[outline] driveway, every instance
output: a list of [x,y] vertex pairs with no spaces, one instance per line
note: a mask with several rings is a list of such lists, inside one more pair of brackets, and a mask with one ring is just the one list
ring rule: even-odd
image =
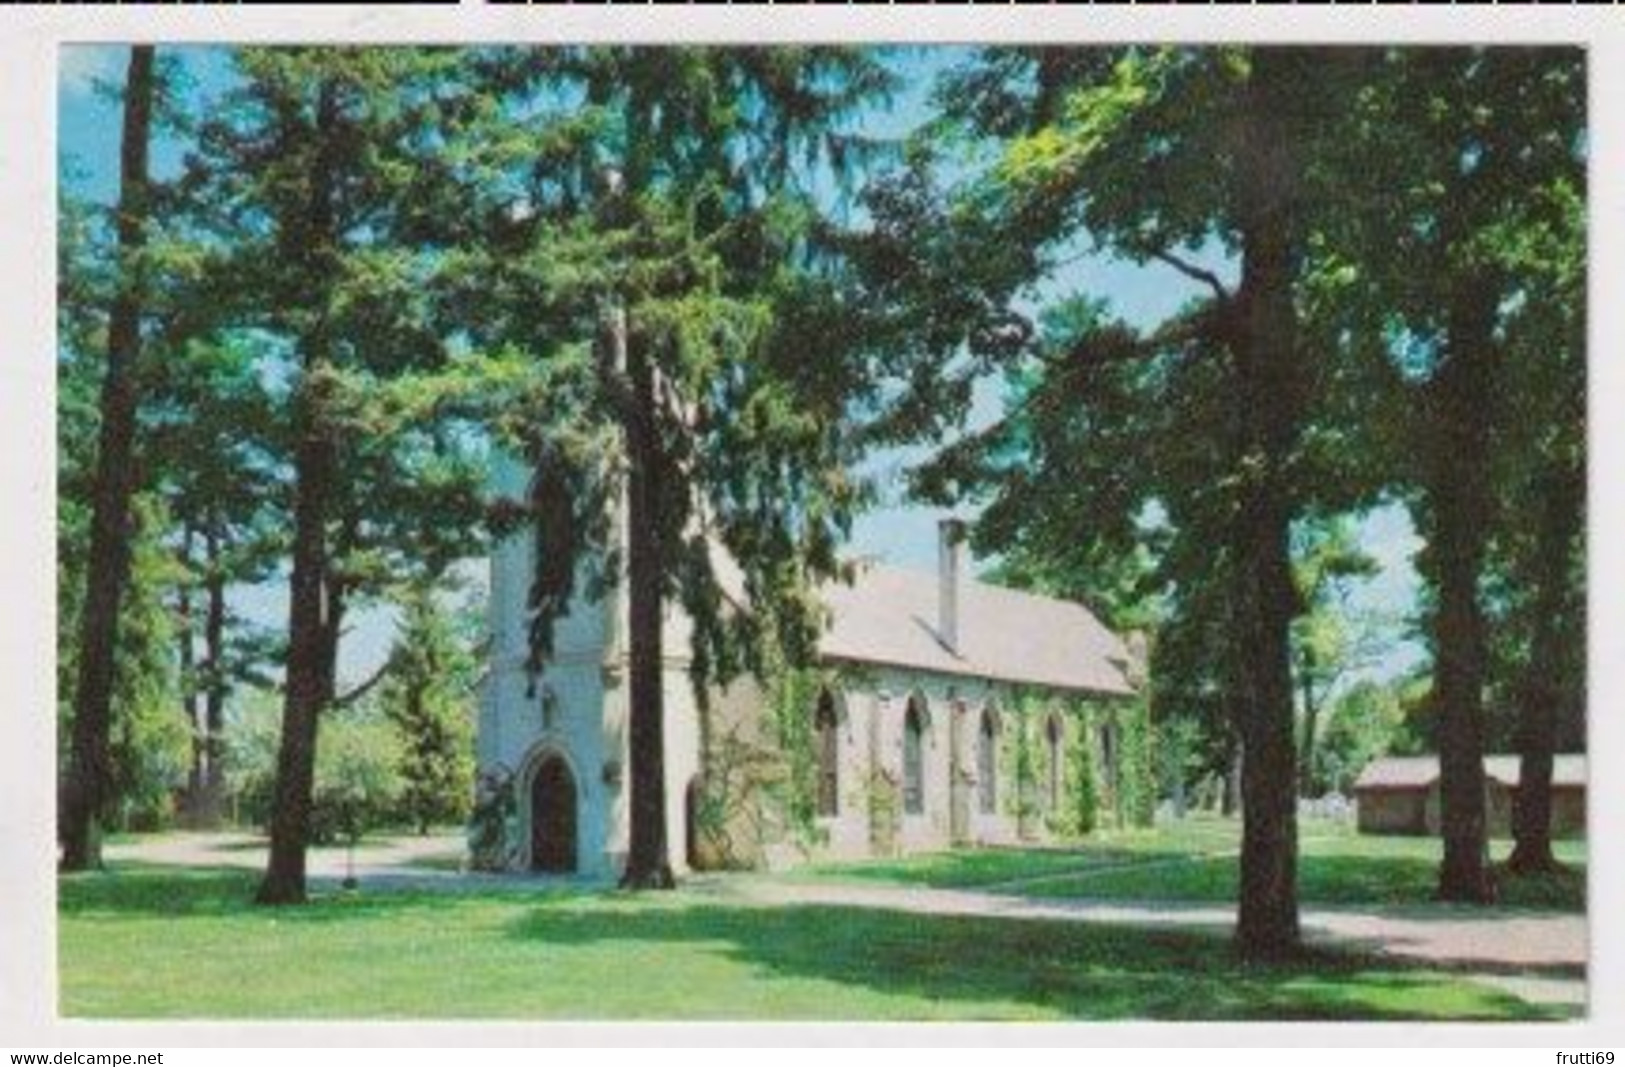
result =
[[[1375,953],[1455,971],[1528,1000],[1584,1009],[1586,998],[1587,925],[1583,914],[1497,911],[1486,913],[1466,905],[1427,904],[1396,908],[1358,908],[1306,906],[1300,909],[1300,923],[1307,943]],[[689,883],[697,890],[725,898],[765,905],[817,904],[902,910],[941,915],[965,915],[1175,927],[1227,936],[1234,932],[1235,907],[1179,902],[1132,903],[1078,899],[1033,899],[985,891],[807,881],[792,882],[752,875],[708,876]]]
[[[316,889],[336,888],[352,874],[367,888],[460,892],[475,891],[497,885],[537,886],[541,880],[527,875],[463,871],[466,843],[460,834],[434,833],[423,837],[407,835],[366,841],[351,852],[346,846],[314,846],[307,850],[307,876]],[[185,832],[151,836],[132,843],[106,845],[103,853],[111,860],[183,866],[230,867],[264,871],[268,857],[268,843],[263,836],[237,832]],[[572,884],[569,879],[548,879],[552,884]]]

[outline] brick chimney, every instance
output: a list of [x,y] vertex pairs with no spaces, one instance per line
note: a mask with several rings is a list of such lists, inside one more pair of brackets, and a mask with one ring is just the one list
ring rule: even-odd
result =
[[959,632],[959,606],[964,572],[963,549],[966,533],[965,523],[960,519],[949,517],[939,521],[939,600],[938,637],[949,650],[957,655],[960,649]]

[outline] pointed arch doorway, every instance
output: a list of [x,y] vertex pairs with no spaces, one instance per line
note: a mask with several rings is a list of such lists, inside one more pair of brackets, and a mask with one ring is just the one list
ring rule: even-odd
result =
[[574,873],[577,868],[577,791],[574,776],[565,760],[557,754],[549,754],[541,760],[532,778],[530,795],[531,805],[531,866],[533,870],[549,873]]

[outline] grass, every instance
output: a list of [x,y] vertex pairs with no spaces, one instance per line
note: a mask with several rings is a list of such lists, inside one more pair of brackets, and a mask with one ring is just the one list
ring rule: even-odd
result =
[[[813,868],[810,878],[871,881],[942,888],[983,888],[1033,897],[1147,901],[1234,902],[1237,894],[1238,826],[1235,822],[1197,818],[1170,827],[1100,835],[1082,846],[1061,850],[978,849]],[[1434,894],[1442,845],[1434,838],[1361,835],[1336,824],[1305,821],[1300,832],[1299,899],[1306,904],[1391,907],[1427,903]],[[1556,856],[1570,868],[1567,874],[1542,878],[1505,878],[1501,880],[1502,902],[1506,907],[1544,911],[1585,911],[1585,843],[1581,841],[1555,842]],[[1511,842],[1493,842],[1492,859],[1503,863]]]
[[256,877],[250,872],[127,864],[104,873],[64,876],[60,883],[61,1013],[70,1017],[125,1018],[392,1019],[1059,1020],[1090,1019],[1544,1019],[1555,1013],[1450,974],[1354,956],[1316,953],[1276,966],[1244,966],[1234,959],[1223,931],[1142,929],[1057,922],[921,914],[821,905],[758,907],[723,903],[691,891],[636,895],[542,889],[494,889],[451,894],[334,894],[299,908],[259,909],[247,904]]
[[1210,820],[1192,820],[1151,831],[1133,831],[1100,835],[1081,846],[1061,848],[981,848],[915,855],[899,859],[817,864],[793,875],[801,878],[873,881],[938,888],[983,888],[1036,879],[1063,878],[1070,874],[1086,874],[1094,878],[1109,870],[1185,860],[1216,853],[1234,852],[1237,832],[1228,824]]

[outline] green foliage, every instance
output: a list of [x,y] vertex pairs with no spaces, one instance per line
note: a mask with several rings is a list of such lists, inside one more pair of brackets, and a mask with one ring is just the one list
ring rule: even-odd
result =
[[1029,694],[1021,692],[1012,703],[1011,712],[1004,725],[1005,739],[1003,761],[1009,769],[1003,780],[1010,784],[1005,787],[1004,812],[1015,817],[1019,831],[1024,837],[1033,829],[1040,814],[1039,796],[1038,757],[1034,750],[1034,729],[1041,716],[1035,711],[1036,705]]
[[1350,796],[1354,781],[1369,761],[1393,752],[1403,725],[1403,714],[1397,687],[1362,680],[1343,693],[1331,704],[1320,743],[1315,753],[1317,779],[1331,790]]
[[1067,749],[1070,767],[1068,776],[1072,784],[1071,796],[1075,820],[1074,829],[1078,836],[1089,836],[1098,828],[1100,801],[1097,780],[1097,766],[1098,756],[1094,749],[1092,717],[1080,707],[1077,711],[1077,727],[1073,734],[1073,742]]
[[225,781],[236,820],[243,825],[263,828],[269,821],[274,792],[279,729],[276,692],[271,689],[250,688],[242,692],[229,708],[226,720],[223,757]]
[[1433,684],[1430,674],[1419,673],[1392,682],[1401,720],[1390,740],[1389,755],[1416,755],[1438,751],[1437,706],[1432,697]]
[[1450,846],[1443,890],[1456,898],[1486,897],[1478,759],[1485,741],[1519,740],[1527,751],[1552,750],[1560,735],[1575,742],[1585,675],[1577,661],[1555,663],[1583,643],[1574,627],[1583,617],[1585,319],[1584,188],[1588,157],[1585,56],[1577,49],[1400,50],[1389,55],[1358,104],[1340,159],[1361,162],[1348,170],[1353,204],[1370,203],[1375,210],[1348,210],[1329,231],[1338,269],[1319,278],[1314,304],[1319,333],[1345,355],[1331,394],[1363,409],[1357,442],[1396,493],[1405,495],[1426,545],[1416,561],[1424,580],[1423,633],[1433,656],[1433,747],[1444,755],[1442,828]]
[[1177,717],[1153,721],[1154,761],[1159,795],[1170,799],[1183,798],[1187,802],[1192,790],[1206,771],[1206,765],[1201,753],[1201,726],[1189,718]]
[[704,787],[693,814],[696,830],[696,865],[702,869],[745,869],[760,865],[762,844],[785,839],[806,843],[812,840],[810,824],[790,825],[791,811],[806,810],[789,798],[795,787],[786,771],[785,753],[770,739],[777,734],[771,718],[762,734],[753,723],[735,721],[723,726],[708,718],[703,728]]
[[477,607],[465,606],[460,612],[439,602],[444,591],[429,584],[409,590],[379,703],[399,734],[401,754],[398,770],[401,781],[399,816],[425,834],[432,824],[462,822],[469,814],[474,784],[473,717],[479,668],[474,642],[479,622]]
[[1367,665],[1379,649],[1395,641],[1395,623],[1372,612],[1357,612],[1349,602],[1356,585],[1379,574],[1378,562],[1360,550],[1351,520],[1340,516],[1312,516],[1293,530],[1294,578],[1305,609],[1292,623],[1293,668],[1299,715],[1299,788],[1302,795],[1317,796],[1326,790],[1328,781],[1319,774],[1318,750],[1325,727],[1324,712],[1329,699],[1351,673]]
[[[176,580],[175,566],[157,538],[163,527],[164,509],[151,495],[141,495],[133,503],[131,569],[120,614],[109,751],[111,761],[107,810],[100,814],[109,826],[150,830],[166,825],[173,814],[173,794],[185,783],[192,742],[190,730],[182,715],[181,690],[175,662],[171,613],[164,599]],[[71,696],[77,674],[77,640],[79,611],[83,595],[88,511],[71,502],[63,504],[64,519],[59,527],[58,690],[57,728],[59,773],[66,773],[73,712]]]
[[[836,303],[842,255],[821,183],[844,179],[874,152],[848,129],[856,113],[886,91],[890,79],[871,50],[834,48],[661,48],[591,47],[546,53],[496,50],[483,55],[495,104],[468,145],[490,171],[470,192],[503,218],[469,254],[465,269],[482,345],[509,348],[546,367],[568,395],[537,390],[542,406],[513,426],[516,450],[535,464],[546,492],[530,506],[548,550],[531,602],[533,668],[546,660],[552,625],[583,569],[598,582],[622,564],[604,513],[636,463],[660,486],[646,532],[657,550],[655,589],[683,606],[695,625],[691,661],[697,694],[746,672],[768,674],[774,656],[805,664],[818,628],[811,586],[838,573],[835,549],[848,532],[860,492],[847,471],[853,450],[840,433],[860,381],[840,345],[844,312]],[[738,565],[750,611],[727,611],[713,556],[719,546]],[[634,454],[622,436],[635,424],[649,427],[651,447]],[[658,374],[661,389],[638,400],[636,367]],[[613,322],[624,322],[627,366],[616,366]],[[817,344],[821,359],[803,358]]]
[[401,742],[389,719],[374,709],[362,708],[329,717],[322,727],[322,740],[318,748],[311,825],[311,844],[325,844],[358,838],[371,830],[399,823],[405,783],[400,772],[403,756]]
[[866,773],[865,790],[868,802],[869,839],[872,843],[874,854],[881,856],[894,856],[900,851],[900,831],[904,806],[903,783],[892,772],[881,766],[875,766]]
[[[1081,764],[1093,761],[1076,747],[1088,745],[1087,706],[1081,703],[1047,698],[1032,690],[1018,688],[1005,715],[1001,737],[1001,812],[1015,818],[1021,836],[1032,836],[1042,824],[1052,833],[1067,837],[1089,833],[1094,827],[1094,770]],[[1048,732],[1052,720],[1061,723],[1060,745],[1054,756],[1061,766],[1052,768]],[[1049,784],[1058,771],[1061,791],[1053,807]],[[1087,804],[1088,816],[1080,818],[1079,803]],[[1079,789],[1090,793],[1085,803],[1080,797]]]
[[518,804],[513,775],[487,771],[478,782],[468,824],[469,865],[473,870],[502,871],[509,870],[517,858],[520,843],[517,838]]
[[[113,724],[110,740],[113,823],[125,829],[153,829],[166,826],[174,811],[174,796],[186,780],[192,745],[191,726],[182,719],[167,605],[160,597],[167,587],[153,579],[168,569],[170,561],[148,540],[132,561],[131,583],[126,592],[126,605],[121,613],[119,661],[120,679],[115,691]],[[151,511],[137,503],[137,511]]]
[[1149,715],[1149,703],[1143,696],[1124,702],[1118,710],[1116,719],[1120,730],[1119,766],[1117,775],[1118,789],[1118,812],[1122,825],[1137,828],[1149,827],[1153,823],[1158,796],[1158,778],[1155,771],[1155,755],[1154,732]]
[[811,668],[782,668],[775,671],[765,683],[770,733],[768,744],[778,754],[782,770],[771,781],[768,791],[771,805],[783,814],[791,839],[804,847],[820,842],[817,822],[818,758],[814,719],[814,711],[821,692],[836,682],[830,671]]
[[[401,801],[404,785],[399,769],[404,752],[395,727],[376,706],[363,705],[324,717],[318,749],[312,811],[312,844],[332,843],[371,830],[402,823]],[[234,707],[228,723],[226,743],[226,778],[241,822],[263,828],[272,818],[276,783],[280,712],[276,692],[252,689]]]
[[[1293,642],[1314,705],[1360,657],[1360,627],[1325,602],[1370,569],[1348,552],[1346,519],[1379,501],[1400,501],[1432,535],[1421,565],[1431,576],[1450,548],[1435,489],[1470,477],[1486,505],[1464,510],[1483,555],[1472,582],[1488,621],[1489,737],[1509,743],[1519,707],[1557,707],[1567,747],[1583,743],[1585,615],[1585,66],[1577,49],[1292,51],[1308,86],[1288,115],[1255,106],[1261,49],[1120,46],[1112,49],[979,49],[942,80],[938,120],[885,181],[852,120],[892,88],[879,51],[841,48],[239,49],[225,90],[199,90],[184,172],[150,237],[152,374],[133,594],[120,623],[118,786],[141,822],[160,815],[174,777],[184,696],[252,679],[273,651],[238,627],[235,648],[179,681],[167,599],[210,582],[260,580],[282,559],[299,433],[333,448],[316,521],[333,653],[345,612],[479,549],[484,531],[534,524],[543,565],[532,604],[534,665],[580,573],[600,583],[616,570],[609,515],[627,474],[628,375],[609,358],[605,323],[624,315],[630,349],[660,383],[653,412],[660,593],[695,619],[695,686],[812,661],[818,583],[842,575],[834,554],[870,491],[852,471],[864,447],[933,438],[967,414],[977,379],[1002,373],[1009,403],[1001,421],[943,451],[912,486],[926,500],[984,502],[977,547],[1000,553],[1002,580],[1085,602],[1112,626],[1153,632],[1156,729],[1143,700],[1122,709],[1114,801],[1128,824],[1146,819],[1160,789],[1223,766],[1255,704],[1242,666],[1257,652],[1247,520],[1266,485],[1300,537]],[[60,216],[59,691],[70,694],[85,563],[89,465],[107,305],[117,279],[106,217],[68,199]],[[1253,306],[1226,277],[1257,229],[1247,148],[1262,116],[1300,157],[1285,229],[1292,366],[1249,389],[1236,312]],[[429,820],[468,790],[449,676],[426,653],[402,670],[390,699],[422,744],[408,753],[408,811]],[[1312,777],[1338,784],[1370,753],[1431,747],[1434,732],[1410,696],[1362,690],[1338,700],[1307,757]],[[1085,243],[1181,274],[1192,297],[1162,324],[1128,323],[1097,294],[1050,291]],[[1434,415],[1466,300],[1489,306],[1494,385],[1481,412],[1485,449],[1454,449]],[[803,676],[775,692],[786,811],[797,836],[811,833],[814,789]],[[531,497],[488,508],[480,487],[493,445],[520,455],[538,472]],[[239,787],[249,808],[264,809],[275,730],[237,727]],[[341,799],[389,793],[371,758],[383,745],[341,738]],[[1006,782],[1023,814],[1036,765],[1024,711],[1005,735]],[[1082,730],[1069,807],[1086,830],[1099,821],[1100,782]],[[828,194],[832,177],[866,179],[861,240]],[[745,612],[721,592],[717,547],[740,565]],[[895,824],[895,782],[870,789],[876,823]],[[1259,412],[1284,413],[1282,434],[1261,442],[1247,427]],[[196,533],[219,553],[167,562]]]
[[[69,770],[74,698],[79,679],[82,615],[89,560],[95,454],[102,421],[99,397],[107,360],[107,318],[116,274],[107,214],[65,193],[58,218],[60,291],[58,308],[57,397],[57,478],[56,577],[58,778],[63,781]],[[191,738],[181,714],[181,685],[174,656],[172,618],[165,599],[179,577],[163,546],[169,514],[162,500],[139,481],[130,508],[130,568],[118,622],[109,738],[110,774],[99,819],[111,826],[152,828],[164,824],[172,812],[172,791],[184,782]]]
[[[336,678],[347,612],[387,595],[397,582],[442,573],[452,560],[478,552],[489,524],[484,496],[490,410],[534,384],[513,377],[511,365],[470,352],[474,328],[464,301],[463,246],[476,237],[470,204],[461,200],[466,126],[481,107],[468,55],[453,48],[233,48],[230,78],[201,111],[182,180],[196,244],[185,304],[215,350],[253,352],[246,382],[262,391],[264,456],[259,470],[289,504],[289,622],[281,776],[289,804],[274,818],[272,859],[261,895],[269,903],[303,899],[301,851],[329,826],[308,827],[302,817],[313,765],[321,778],[320,735],[345,745],[333,723],[316,724],[342,701]],[[350,816],[376,818],[373,796],[389,790],[369,764],[348,751],[343,766],[348,785],[335,794]],[[320,820],[333,804],[322,800],[313,807]],[[224,398],[207,387],[199,403]]]

